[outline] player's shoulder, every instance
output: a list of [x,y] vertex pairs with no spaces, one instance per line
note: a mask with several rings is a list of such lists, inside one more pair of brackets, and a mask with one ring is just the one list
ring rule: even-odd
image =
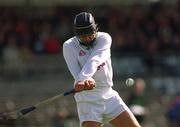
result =
[[110,41],[112,41],[111,35],[109,33],[103,32],[98,32],[98,39],[104,41],[105,41],[105,40],[109,42]]
[[72,37],[67,40],[63,43],[63,47],[68,46],[73,46],[77,41],[76,37],[74,37],[76,36]]
[[64,45],[68,45],[74,42],[75,41],[75,37],[72,37],[70,38],[64,42]]
[[98,37],[101,38],[107,38],[111,39],[111,35],[109,33],[105,32],[98,32]]

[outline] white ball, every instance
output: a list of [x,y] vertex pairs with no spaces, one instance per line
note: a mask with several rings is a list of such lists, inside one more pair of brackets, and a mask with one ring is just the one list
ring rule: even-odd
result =
[[132,78],[128,78],[126,81],[126,86],[133,86],[134,84],[134,80]]

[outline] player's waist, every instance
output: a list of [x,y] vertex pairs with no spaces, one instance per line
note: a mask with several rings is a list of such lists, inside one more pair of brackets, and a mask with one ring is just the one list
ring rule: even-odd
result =
[[75,98],[77,102],[80,102],[87,101],[85,102],[90,101],[96,101],[104,99],[109,98],[111,97],[111,93],[112,89],[111,86],[95,86],[97,87],[92,90],[86,90],[75,94]]
[[96,81],[96,85],[97,89],[99,86],[100,88],[103,87],[108,87],[106,88],[111,87],[113,86],[113,82],[111,81],[99,80],[101,81],[98,80],[94,80]]

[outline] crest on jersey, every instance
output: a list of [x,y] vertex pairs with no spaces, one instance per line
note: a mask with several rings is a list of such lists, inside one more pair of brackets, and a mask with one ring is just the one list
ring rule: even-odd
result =
[[80,56],[85,56],[86,54],[86,52],[82,50],[80,50],[79,55]]

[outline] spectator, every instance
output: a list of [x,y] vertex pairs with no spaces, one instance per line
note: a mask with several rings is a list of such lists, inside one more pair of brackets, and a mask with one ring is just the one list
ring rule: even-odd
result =
[[130,95],[128,99],[128,104],[130,108],[130,109],[133,113],[137,119],[140,124],[143,124],[145,115],[146,113],[146,105],[144,92],[145,88],[145,81],[143,79],[139,78],[140,79],[136,79],[135,82],[134,86],[133,87],[133,91],[134,92],[130,93]]
[[168,120],[169,124],[169,127],[180,127],[180,94],[176,95],[175,101],[174,99],[172,102],[171,102],[169,107],[168,107],[166,116]]

